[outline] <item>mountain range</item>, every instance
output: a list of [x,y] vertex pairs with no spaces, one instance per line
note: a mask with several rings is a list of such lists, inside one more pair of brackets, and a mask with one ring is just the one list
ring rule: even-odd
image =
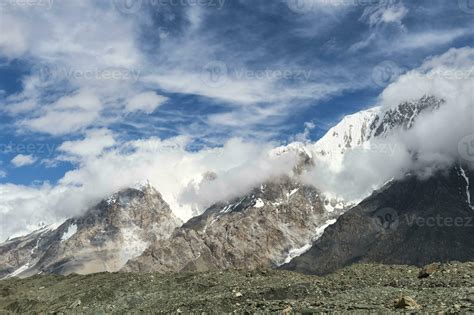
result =
[[[60,274],[110,272],[165,272],[198,271],[264,267],[281,268],[310,273],[324,274],[356,262],[377,262],[421,265],[432,261],[469,260],[474,258],[474,244],[472,240],[474,207],[472,202],[474,174],[467,166],[459,164],[425,179],[409,173],[402,179],[388,182],[356,205],[345,201],[300,180],[300,176],[319,163],[325,163],[333,171],[340,170],[346,153],[356,148],[370,145],[371,141],[387,137],[395,130],[412,128],[420,115],[439,109],[444,104],[444,100],[431,96],[426,96],[418,100],[402,103],[394,108],[373,108],[346,117],[315,144],[294,143],[274,150],[268,154],[298,153],[298,160],[291,175],[276,176],[238,197],[211,205],[206,211],[186,222],[180,221],[158,191],[148,183],[132,188],[127,188],[108,197],[79,217],[72,218],[59,225],[47,226],[29,235],[11,239],[0,245],[0,278],[23,277],[44,273]],[[213,180],[215,176],[206,176],[207,180]]]

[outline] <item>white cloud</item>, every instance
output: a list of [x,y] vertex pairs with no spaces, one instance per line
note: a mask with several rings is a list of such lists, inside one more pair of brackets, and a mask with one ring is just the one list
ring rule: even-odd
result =
[[[387,138],[373,141],[369,146],[352,150],[344,157],[342,168],[339,172],[333,172],[321,162],[314,170],[307,174],[306,181],[324,190],[351,200],[359,200],[366,196],[389,180],[400,178],[410,171],[423,177],[428,176],[434,172],[460,162],[470,165],[474,170],[474,164],[460,158],[460,154],[458,146],[464,137],[474,134],[474,105],[472,97],[472,86],[474,86],[474,48],[468,47],[460,49],[452,49],[442,55],[428,59],[421,67],[402,76],[384,90],[380,97],[380,105],[385,109],[390,109],[407,100],[416,100],[426,95],[432,95],[447,101],[438,110],[420,115],[413,128],[406,131],[400,130]],[[390,152],[371,149],[369,148],[392,148]],[[416,158],[412,157],[416,151]]]
[[[226,116],[204,117],[203,123],[216,123],[221,126],[240,117],[252,117],[252,123],[245,124],[255,130],[260,123],[280,122],[283,107],[303,106],[310,101],[320,100],[356,86],[359,82],[347,80],[341,83],[339,71],[326,71],[335,74],[333,79],[323,78],[315,79],[305,67],[302,73],[294,73],[303,68],[288,60],[265,70],[282,74],[289,73],[290,81],[297,77],[291,84],[277,76],[262,76],[245,66],[254,61],[251,55],[243,57],[232,51],[224,56],[228,72],[224,73],[224,82],[215,87],[210,76],[214,69],[206,66],[212,65],[223,50],[227,49],[224,44],[216,41],[217,34],[207,35],[200,27],[208,12],[198,5],[183,8],[190,23],[180,36],[169,36],[161,38],[156,52],[150,56],[141,52],[142,39],[139,30],[143,27],[149,27],[150,19],[146,10],[142,10],[132,17],[126,18],[117,11],[91,0],[78,1],[68,1],[54,4],[51,9],[6,7],[4,15],[18,23],[23,35],[21,55],[35,64],[33,73],[23,79],[23,92],[7,96],[7,103],[2,110],[22,121],[17,124],[18,132],[35,131],[58,136],[82,132],[88,128],[109,127],[116,122],[125,121],[129,112],[151,113],[166,100],[162,96],[143,91],[156,88],[172,93],[183,93],[203,96],[226,107]],[[102,109],[86,109],[79,107],[57,107],[50,103],[54,96],[60,97],[64,90],[87,91],[97,97],[102,104]],[[116,79],[105,78],[103,71],[108,69],[121,69],[123,75]],[[263,110],[248,110],[247,106],[264,103],[274,107]],[[346,7],[344,3],[335,5],[330,1],[315,1],[326,7]]]
[[12,159],[11,162],[15,167],[21,167],[31,165],[35,163],[37,159],[34,156],[30,155],[25,155],[19,154]]
[[99,118],[102,105],[98,97],[93,93],[89,91],[80,91],[75,94],[70,96],[63,96],[53,104],[47,105],[45,109],[41,110],[38,117],[23,121],[21,125],[36,131],[47,133],[54,135],[62,135],[78,131],[87,127],[94,123]]
[[[246,142],[240,139],[229,140],[223,147],[204,149],[195,153],[185,150],[190,138],[178,137],[167,140],[162,140],[155,138],[127,142],[103,152],[100,156],[90,158],[90,151],[84,152],[84,147],[88,140],[66,145],[70,149],[88,156],[79,157],[79,168],[66,173],[56,186],[44,185],[36,187],[27,187],[8,184],[0,186],[0,239],[37,227],[38,222],[52,223],[82,213],[101,199],[123,188],[131,186],[147,178],[158,189],[177,215],[185,220],[202,211],[209,204],[245,193],[259,183],[277,175],[291,172],[296,157],[290,154],[279,157],[267,155],[274,145],[270,143]],[[218,178],[213,182],[200,182],[206,172],[215,172]],[[32,217],[24,214],[30,211],[35,213]],[[92,139],[90,133],[88,139]]]
[[415,33],[409,33],[401,37],[395,45],[397,49],[416,49],[421,48],[432,47],[451,43],[451,42],[460,37],[474,32],[472,29],[451,29],[453,30],[433,31],[426,31]]
[[474,47],[466,47],[458,49],[454,48],[439,56],[429,58],[417,69],[410,71],[399,77],[397,81],[388,86],[382,93],[380,102],[386,106],[392,107],[407,99],[416,99],[426,95],[434,95],[447,100],[456,101],[457,98],[469,97],[470,93],[469,88],[472,86],[474,74]]
[[133,96],[128,102],[126,106],[126,111],[131,112],[135,112],[142,111],[148,114],[153,113],[156,109],[167,101],[166,97],[159,95],[155,92],[145,92],[140,94]]
[[371,26],[377,26],[383,24],[395,23],[402,26],[402,21],[409,11],[408,10],[401,1],[394,2],[392,1],[382,1],[382,2],[368,6],[364,11],[361,20],[365,21]]
[[[17,122],[18,132],[37,131],[57,136],[77,132],[104,120],[101,103],[106,104],[114,114],[115,119],[121,116],[120,109],[124,109],[120,101],[136,94],[138,79],[144,58],[140,51],[136,38],[139,19],[124,19],[120,12],[114,9],[112,1],[106,5],[89,0],[82,1],[64,1],[54,4],[48,9],[38,6],[2,5],[2,28],[10,31],[0,33],[0,56],[8,58],[22,58],[32,64],[32,73],[22,78],[23,90],[6,98],[6,104],[0,109],[14,117],[23,119]],[[68,95],[71,91],[76,91],[76,94]],[[56,102],[51,103],[55,98],[59,98]]]
[[0,221],[0,242],[11,236],[18,236],[23,235],[39,228],[42,223],[51,223],[66,219],[69,216],[61,213],[59,208],[53,211],[47,208],[54,203],[61,191],[59,188],[54,189],[48,185],[44,185],[37,187],[31,187],[9,184],[0,185],[0,214],[2,218]]
[[[251,130],[250,125],[272,125],[283,120],[298,102],[308,100],[316,101],[358,86],[362,80],[339,84],[347,69],[319,69],[322,73],[331,72],[334,76],[313,82],[310,74],[291,85],[273,76],[256,77],[254,72],[247,73],[246,65],[256,61],[251,59],[238,58],[215,41],[214,33],[198,33],[206,13],[192,5],[188,14],[191,26],[180,36],[162,36],[154,58],[140,54],[137,28],[151,22],[139,12],[136,16],[126,18],[117,11],[91,0],[57,2],[50,10],[8,7],[2,9],[0,28],[10,30],[0,34],[0,54],[8,59],[25,57],[40,67],[23,80],[23,92],[8,96],[4,110],[14,117],[23,117],[17,125],[20,132],[26,129],[56,136],[84,134],[80,140],[66,141],[60,147],[60,155],[56,160],[74,161],[77,168],[67,173],[55,187],[47,184],[40,186],[0,185],[0,238],[35,227],[39,221],[54,222],[80,213],[106,195],[146,178],[150,179],[181,218],[186,219],[212,202],[242,193],[269,177],[289,171],[292,158],[275,160],[267,155],[273,144],[261,141],[255,143],[237,139],[228,140],[223,147],[192,152],[186,150],[190,138],[180,137],[165,140],[154,138],[125,142],[107,129],[97,129],[121,119],[123,112],[151,113],[167,99],[154,92],[143,92],[156,87],[168,92],[193,94],[226,103],[227,111],[207,116],[202,120],[220,131],[227,127],[233,135],[246,133],[262,140],[265,130]],[[379,184],[377,180],[397,174],[408,165],[406,152],[401,149],[390,168],[385,168],[386,159],[361,152],[348,154],[345,173],[335,176],[317,168],[317,184],[330,190],[337,186],[352,192],[354,187],[360,188],[359,194]],[[462,99],[456,107],[450,96],[468,92],[470,81],[463,87],[443,80],[415,80],[405,76],[384,91],[381,103],[391,104],[402,98],[415,98],[428,91],[447,98],[451,117],[466,104]],[[435,159],[439,143],[427,141],[429,126],[421,123],[419,129],[415,129],[408,139],[403,134],[391,140],[404,148],[423,147],[420,162]],[[447,43],[465,34],[463,29],[441,33],[421,33],[405,36],[400,47],[414,48]],[[366,14],[369,25],[401,24],[408,10],[400,3],[395,6],[381,8]],[[344,11],[351,1],[305,0],[306,8],[315,12],[331,12],[325,19],[340,21],[331,14]],[[222,55],[222,51],[228,52],[222,82],[214,82],[206,65]],[[427,61],[422,72],[462,59],[459,51]],[[436,117],[425,120],[443,127],[431,133],[449,149],[448,141],[454,141],[451,133],[442,134],[444,126]],[[119,68],[133,78],[108,79],[104,76],[102,70]],[[214,182],[201,182],[202,174],[211,170],[218,175]],[[290,61],[274,66],[279,71],[292,71]],[[305,140],[312,126],[308,124],[305,131],[296,139]],[[447,150],[439,160],[448,160],[452,157]],[[315,36],[315,28],[305,28],[310,36]],[[57,94],[65,90],[77,92],[65,95]],[[465,117],[461,117],[459,126],[465,126]],[[452,135],[465,130],[456,127]]]
[[395,23],[393,22],[399,23],[401,22],[408,12],[408,11],[403,5],[399,5],[399,6],[389,8],[383,12],[383,13],[381,18],[383,22],[388,23]]
[[7,176],[7,172],[3,170],[0,170],[0,178],[6,178]]
[[408,15],[409,11],[404,5],[402,1],[383,1],[378,4],[371,5],[366,8],[360,19],[372,27],[365,38],[355,43],[350,47],[350,51],[354,52],[368,47],[389,53],[398,52],[402,50],[429,49],[431,50],[436,47],[449,44],[458,39],[464,36],[474,34],[473,28],[457,28],[453,27],[449,28],[435,28],[407,29],[403,23],[404,18]]
[[335,11],[339,11],[353,7],[358,3],[350,0],[282,0],[286,3],[290,10],[300,14],[319,14],[323,12],[327,14],[331,13]]
[[[176,214],[185,220],[198,213],[211,203],[244,193],[256,185],[275,176],[291,172],[295,157],[290,155],[277,159],[267,154],[276,144],[261,142],[247,142],[241,139],[231,139],[221,148],[207,148],[193,152],[186,149],[191,138],[183,136],[166,140],[155,138],[116,143],[112,134],[105,129],[88,131],[83,140],[67,142],[62,146],[62,151],[75,158],[78,166],[63,177],[56,186],[44,185],[36,187],[28,187],[12,185],[0,185],[0,212],[2,216],[0,238],[31,229],[42,220],[49,223],[78,214],[108,195],[147,178],[161,192]],[[442,168],[458,159],[457,145],[460,138],[472,132],[473,103],[470,97],[474,79],[472,73],[462,80],[454,80],[438,70],[464,70],[473,64],[474,48],[449,50],[446,54],[429,59],[417,70],[418,76],[407,74],[391,85],[382,94],[380,100],[384,106],[392,106],[407,98],[418,98],[425,94],[433,94],[447,100],[439,111],[421,116],[415,127],[409,131],[397,133],[385,141],[396,149],[390,157],[380,152],[359,149],[349,153],[345,158],[342,171],[333,174],[323,164],[317,163],[307,180],[321,189],[351,199],[356,199],[369,193],[389,179],[398,177],[411,170],[420,171],[425,175],[437,167]],[[213,172],[218,176],[214,181],[203,180],[205,172]],[[418,159],[414,163],[409,152],[418,151]],[[311,123],[306,125],[308,130],[314,127]],[[72,102],[62,102],[64,108]],[[25,215],[31,212],[33,216]]]
[[12,18],[8,16],[4,16],[2,11],[2,17],[0,20],[0,29],[9,31],[4,31],[0,32],[0,54],[10,59],[13,59],[20,56],[26,52],[27,46],[25,35],[25,31],[22,26],[17,19]]
[[25,54],[38,58],[45,58],[62,66],[64,61],[70,61],[74,58],[77,64],[84,66],[88,64],[98,63],[119,66],[131,66],[138,60],[138,51],[133,42],[134,34],[133,29],[135,21],[123,19],[119,12],[106,5],[102,5],[90,0],[85,0],[80,2],[72,1],[66,1],[55,3],[48,10],[41,6],[2,5],[2,23],[9,32],[2,32],[0,39],[7,37],[3,41],[11,57],[19,57]]
[[304,123],[304,129],[303,133],[300,133],[293,137],[293,141],[299,142],[306,143],[310,141],[310,136],[311,132],[316,126],[314,122],[310,121]]
[[64,152],[69,155],[82,157],[85,158],[91,157],[95,157],[99,155],[106,149],[114,146],[116,142],[114,138],[113,134],[110,130],[104,129],[88,130],[83,140],[69,141],[62,143],[58,150]]

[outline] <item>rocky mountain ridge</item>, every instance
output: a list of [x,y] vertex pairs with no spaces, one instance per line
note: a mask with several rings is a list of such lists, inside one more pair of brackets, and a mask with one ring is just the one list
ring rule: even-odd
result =
[[307,148],[312,152],[315,159],[326,163],[331,170],[336,171],[340,170],[345,153],[352,149],[367,145],[372,139],[388,137],[395,129],[408,129],[412,127],[420,114],[427,113],[436,110],[443,105],[445,101],[434,96],[425,96],[420,99],[404,102],[393,108],[376,107],[358,112],[344,117],[341,122],[332,128],[319,140]]
[[334,225],[329,226],[325,233],[313,246],[310,250],[283,267],[287,269],[305,273],[326,274],[353,263],[366,263],[371,262],[389,264],[405,264],[421,266],[432,262],[465,261],[474,261],[474,212],[470,197],[474,192],[474,187],[470,184],[474,179],[474,172],[463,166],[456,166],[447,171],[441,171],[426,180],[411,174],[402,180],[391,182],[355,207],[343,214]]
[[[149,183],[133,188],[126,189],[104,200],[79,218],[70,219],[61,225],[44,228],[27,236],[13,239],[0,245],[0,277],[26,276],[38,273],[91,273],[105,271],[157,271],[161,272],[200,271],[235,268],[278,267],[313,249],[326,228],[330,228],[350,206],[312,186],[301,183],[299,176],[306,170],[313,167],[322,159],[329,159],[333,166],[341,161],[345,153],[378,137],[384,137],[397,128],[411,128],[419,114],[440,108],[443,101],[433,97],[425,97],[417,101],[402,103],[397,108],[385,110],[376,108],[349,116],[329,131],[327,135],[313,145],[295,143],[272,150],[269,154],[275,156],[297,153],[298,159],[291,176],[275,177],[236,199],[215,203],[202,214],[193,218],[184,224],[177,219],[159,193]],[[467,199],[470,200],[469,176],[463,168],[461,174],[467,185]],[[217,174],[209,173],[206,178],[210,180]]]
[[0,245],[0,278],[15,276],[23,277],[39,273],[54,273],[63,274],[76,273],[83,274],[107,271],[112,272],[120,270],[128,260],[140,255],[147,248],[149,244],[158,239],[167,238],[182,222],[174,216],[166,202],[154,188],[148,184],[140,187],[126,189],[115,194],[104,200],[80,217],[70,219],[58,226],[50,226],[26,236],[12,239]]
[[161,272],[200,271],[235,268],[275,267],[289,261],[309,248],[314,241],[320,236],[326,227],[333,223],[344,209],[339,209],[329,212],[325,210],[322,195],[313,187],[303,185],[288,176],[267,182],[246,195],[228,202],[220,203],[211,207],[201,215],[192,219],[176,230],[168,240],[158,240],[139,257],[130,261],[124,269],[125,271],[146,272],[156,271]]

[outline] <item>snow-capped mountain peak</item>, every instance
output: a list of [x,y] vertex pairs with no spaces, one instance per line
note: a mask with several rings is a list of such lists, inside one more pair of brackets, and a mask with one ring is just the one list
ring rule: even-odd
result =
[[370,136],[370,127],[380,112],[380,107],[374,108],[362,111],[355,114],[344,117],[342,121],[328,131],[325,136],[324,136],[312,146],[312,150],[319,159],[327,162],[330,167],[333,171],[337,171],[341,165],[344,154],[349,150],[362,145],[367,141]]
[[422,113],[438,109],[445,101],[432,96],[425,96],[420,99],[405,102],[400,104],[394,108],[385,108],[381,106],[358,112],[354,114],[346,116],[335,126],[328,131],[321,139],[311,146],[311,150],[317,159],[326,163],[332,171],[337,172],[341,169],[344,156],[346,152],[355,148],[367,145],[372,140],[376,138],[383,138],[389,136],[393,130],[400,128],[405,129],[411,128],[414,124],[418,116]]

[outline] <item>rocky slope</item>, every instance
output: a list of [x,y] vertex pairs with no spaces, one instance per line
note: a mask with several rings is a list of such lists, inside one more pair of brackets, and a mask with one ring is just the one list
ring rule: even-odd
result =
[[440,266],[436,272],[425,278],[419,278],[419,269],[411,266],[355,265],[325,277],[310,276],[286,271],[261,269],[252,271],[234,270],[199,273],[161,274],[128,274],[106,273],[85,276],[71,275],[66,277],[58,276],[39,276],[26,279],[10,279],[0,282],[0,313],[77,313],[86,314],[119,313],[135,313],[141,311],[147,313],[220,313],[237,313],[314,314],[347,312],[388,314],[393,313],[474,313],[474,263],[450,263]]
[[166,203],[158,192],[148,184],[139,187],[127,189],[120,192],[101,202],[86,213],[81,217],[69,219],[58,227],[46,227],[27,236],[12,239],[0,245],[0,278],[15,276],[23,277],[39,273],[52,273],[63,274],[76,273],[83,274],[106,271],[111,272],[117,271],[123,267],[127,261],[140,255],[152,242],[169,236],[182,222],[174,216]]
[[320,236],[326,227],[334,222],[343,209],[338,209],[328,212],[324,207],[326,199],[313,187],[303,185],[291,178],[285,177],[268,182],[246,195],[231,201],[214,205],[203,214],[192,219],[183,226],[175,231],[169,239],[156,241],[139,257],[127,263],[123,271],[135,271],[144,272],[157,271],[161,272],[200,271],[219,269],[238,268],[274,267],[289,261],[309,248],[314,240]]
[[474,187],[469,184],[474,182],[474,172],[459,166],[448,171],[439,173],[424,181],[412,175],[403,180],[390,183],[380,190],[340,217],[336,223],[327,228],[324,234],[309,251],[293,260],[282,268],[307,273],[324,274],[357,262],[374,262],[390,264],[400,264],[421,265],[436,261],[444,262],[451,260],[465,261],[474,260],[474,211],[470,196],[474,194]]

